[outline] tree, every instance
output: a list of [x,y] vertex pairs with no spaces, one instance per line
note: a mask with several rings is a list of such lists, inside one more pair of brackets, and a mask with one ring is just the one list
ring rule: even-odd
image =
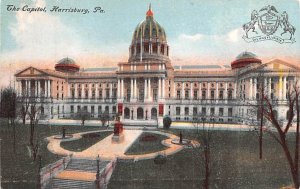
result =
[[164,129],[169,129],[172,123],[172,121],[170,117],[169,116],[165,116],[163,119],[163,125]]
[[[211,130],[214,126],[214,119],[210,119],[213,120],[211,124],[205,127],[206,115],[201,113],[197,115],[194,115],[193,119],[193,123],[197,130],[196,135],[197,133],[197,139],[200,143],[201,145],[201,149],[200,147],[198,151],[196,148],[196,151],[200,153],[197,155],[201,157],[201,161],[204,168],[204,173],[205,177],[203,183],[203,188],[205,189],[209,189],[211,172],[213,164],[211,153],[212,142],[213,142],[212,138],[212,134]],[[202,128],[203,129],[199,130],[199,126],[200,128],[202,124]]]
[[110,118],[109,114],[107,110],[106,110],[102,113],[101,111],[100,114],[100,120],[102,124],[103,127],[106,123],[107,122],[108,122]]
[[13,146],[14,154],[16,151],[16,128],[17,110],[16,111],[17,98],[16,91],[10,87],[7,87],[2,90],[1,91],[0,98],[1,96],[0,103],[0,117],[3,118],[7,119],[8,125],[8,126],[12,127],[13,131],[12,138],[13,136]]
[[16,94],[15,90],[10,87],[8,87],[1,90],[1,94],[0,113],[0,117],[5,118],[8,120],[8,124],[10,125],[14,125],[14,122],[16,118]]
[[85,125],[85,121],[89,119],[90,119],[91,115],[88,111],[84,109],[80,109],[80,111],[79,109],[76,115],[76,118],[81,120],[81,125],[83,126]]
[[17,98],[17,109],[18,115],[22,120],[23,125],[25,125],[30,105],[30,97],[28,92],[26,91],[24,92],[20,95]]
[[[263,107],[264,116],[272,125],[276,130],[277,135],[271,131],[267,132],[272,136],[274,140],[278,142],[282,148],[289,166],[295,188],[299,189],[299,118],[300,114],[299,105],[299,95],[300,93],[297,81],[292,87],[288,88],[287,97],[288,112],[287,119],[285,126],[279,120],[277,116],[276,110],[276,106],[272,105],[272,100],[267,97],[269,96],[263,96],[264,101],[267,105]],[[288,145],[288,139],[287,134],[292,125],[295,116],[296,114],[296,132],[295,137],[294,154]]]

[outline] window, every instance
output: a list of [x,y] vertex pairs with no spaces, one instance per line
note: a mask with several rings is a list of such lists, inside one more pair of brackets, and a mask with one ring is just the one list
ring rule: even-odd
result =
[[70,113],[74,113],[74,106],[72,104],[70,107]]
[[95,99],[95,90],[92,90],[92,98]]
[[228,108],[228,117],[232,117],[233,111],[233,109],[232,108]]
[[210,108],[210,115],[213,116],[215,115],[215,108]]
[[109,89],[106,89],[106,98],[109,98],[110,94],[109,96]]
[[81,108],[81,106],[77,106],[77,112],[80,112]]
[[198,92],[199,91],[195,90],[194,90],[193,94],[194,92],[193,97],[194,99],[198,99]]
[[223,116],[224,114],[224,109],[223,108],[219,108],[219,116]]
[[223,99],[223,95],[224,91],[222,89],[219,93],[219,99]]
[[228,99],[233,99],[233,92],[234,91],[230,90],[228,92]]
[[181,94],[180,90],[177,90],[177,99],[180,99],[181,98]]
[[102,91],[103,90],[99,90],[99,98],[102,99],[103,98]]
[[75,90],[72,90],[71,93],[72,98],[74,99],[75,97]]
[[180,115],[180,107],[176,107],[176,115]]
[[81,98],[82,97],[81,92],[81,90],[79,90],[78,93],[78,98]]
[[189,115],[189,107],[185,107],[185,115]]
[[197,109],[197,107],[193,107],[193,115],[196,116],[198,112]]
[[44,115],[44,108],[45,107],[41,106],[41,115]]
[[211,94],[210,98],[213,99],[215,98],[215,91],[213,90],[211,90]]
[[202,107],[202,111],[201,112],[202,116],[205,116],[206,114],[206,108],[204,107]]
[[206,90],[202,90],[202,99],[206,99]]
[[94,117],[95,110],[94,106],[91,106],[91,117]]
[[85,93],[85,98],[86,98],[90,97],[88,95],[88,90],[86,90]]
[[116,113],[116,106],[113,106],[112,112],[115,113]]
[[189,90],[185,90],[185,99],[188,99],[189,97]]

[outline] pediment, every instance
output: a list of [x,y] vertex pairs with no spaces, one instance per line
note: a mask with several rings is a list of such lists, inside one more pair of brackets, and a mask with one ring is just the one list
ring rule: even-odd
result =
[[41,76],[46,75],[46,73],[39,69],[32,67],[28,67],[24,69],[15,74],[16,77],[20,77],[24,76],[28,77],[29,76]]
[[283,61],[283,60],[282,60],[277,59],[273,60],[262,65],[264,70],[281,71],[300,71],[300,67],[296,65]]

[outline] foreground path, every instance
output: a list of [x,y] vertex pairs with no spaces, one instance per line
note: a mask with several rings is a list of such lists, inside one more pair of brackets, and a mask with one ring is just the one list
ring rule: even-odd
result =
[[76,157],[84,158],[91,157],[98,157],[98,153],[102,160],[103,159],[112,159],[119,156],[122,156],[127,150],[141,134],[143,130],[124,130],[123,135],[124,133],[124,139],[122,142],[118,143],[113,142],[112,139],[113,134],[110,135],[105,138],[89,148],[81,152],[77,153],[73,153],[73,156]]
[[[185,145],[177,145],[170,142],[174,139],[178,139],[178,136],[171,134],[163,132],[158,131],[128,130],[124,130],[124,140],[120,143],[116,143],[112,141],[112,134],[85,150],[80,152],[76,152],[70,151],[65,149],[60,146],[61,139],[55,139],[55,136],[48,137],[47,140],[49,141],[48,148],[52,153],[65,156],[68,155],[73,154],[73,157],[76,158],[95,159],[99,155],[101,160],[111,160],[116,158],[123,159],[132,159],[136,161],[144,159],[150,159],[155,158],[158,154],[171,155],[185,148]],[[130,147],[139,137],[143,132],[152,133],[168,136],[168,139],[161,141],[162,144],[168,147],[168,148],[164,150],[151,153],[136,155],[125,155],[126,152]],[[73,134],[73,138],[69,139],[63,139],[66,140],[76,140],[80,138],[82,134],[90,133],[92,132],[85,132]],[[192,141],[192,146],[200,146],[196,141]],[[100,132],[98,131],[91,131],[94,132]]]

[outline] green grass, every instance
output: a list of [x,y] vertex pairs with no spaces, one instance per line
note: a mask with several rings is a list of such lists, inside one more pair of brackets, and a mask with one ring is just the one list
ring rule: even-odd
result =
[[80,139],[72,141],[67,141],[61,142],[61,146],[65,149],[72,151],[80,152],[86,149],[95,144],[106,137],[113,133],[112,131],[107,131],[105,132],[100,132],[89,134],[84,134]]
[[[143,132],[139,137],[134,143],[126,152],[125,154],[128,155],[134,155],[150,153],[159,151],[169,148],[161,144],[161,141],[166,139],[169,138],[163,135],[161,135],[147,132]],[[153,137],[154,140],[143,140],[143,138],[148,137],[150,137],[148,136]]]
[[[2,139],[1,144],[1,163],[2,183],[2,187],[7,189],[14,188],[20,188],[24,189],[27,188],[32,189],[36,188],[36,183],[39,164],[38,161],[33,162],[32,158],[30,158],[27,148],[29,141],[29,126],[17,125],[16,128],[15,141],[13,135],[13,129],[9,127],[7,123],[3,121],[0,121],[0,138]],[[39,139],[40,150],[39,152],[42,158],[42,166],[49,165],[47,164],[52,163],[61,158],[61,157],[55,155],[48,151],[47,147],[47,143],[44,139],[45,137],[53,135],[61,134],[62,130],[62,126],[54,126],[38,125],[35,130],[36,136],[35,137]],[[64,126],[67,134],[93,130],[97,130],[100,128],[94,127],[68,126]]]
[[[215,188],[230,189],[234,188],[243,189],[255,188],[272,189],[288,185],[292,183],[287,163],[283,152],[280,146],[269,136],[265,135],[263,142],[263,160],[259,159],[258,137],[257,133],[252,132],[212,131],[211,155],[213,163],[211,177],[211,188]],[[187,188],[191,189],[202,188],[202,184],[204,177],[203,160],[201,154],[201,148],[196,149],[185,149],[173,155],[167,157],[167,162],[163,165],[159,166],[154,163],[153,159],[137,161],[138,162],[118,162],[118,163],[108,186],[109,189],[115,189],[122,185],[122,189],[141,189],[145,188],[150,189],[154,188],[175,189],[180,189]],[[192,139],[198,138],[194,130],[182,130],[183,137]],[[169,130],[178,136],[179,130]],[[290,138],[294,134],[289,134]]]

